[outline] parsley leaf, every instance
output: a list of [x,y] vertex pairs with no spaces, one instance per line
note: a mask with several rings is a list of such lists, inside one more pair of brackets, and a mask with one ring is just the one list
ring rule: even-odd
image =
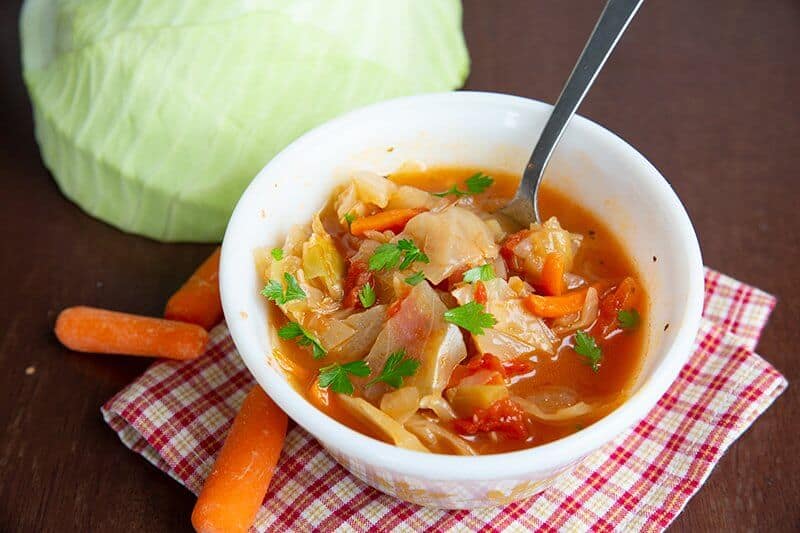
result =
[[272,256],[274,260],[279,261],[283,259],[283,257],[284,253],[282,249],[276,247],[271,250],[271,256]]
[[351,213],[346,213],[344,216],[344,220],[345,220],[349,228],[354,220],[356,219],[356,216]]
[[455,308],[451,309],[444,313],[444,318],[447,322],[452,323],[465,329],[476,335],[480,335],[484,333],[484,328],[490,328],[496,324],[496,318],[491,314],[485,312],[484,305],[473,301]]
[[283,288],[279,282],[272,280],[270,280],[264,287],[261,291],[260,294],[264,296],[268,299],[278,302],[283,300]]
[[286,340],[295,340],[299,346],[311,346],[314,359],[319,359],[325,356],[326,352],[316,337],[307,331],[295,322],[290,322],[278,330],[279,337]]
[[618,311],[617,316],[617,320],[620,327],[624,329],[633,329],[637,327],[640,321],[640,317],[636,309],[629,310],[622,310]]
[[406,270],[414,261],[419,261],[426,264],[430,262],[429,258],[417,247],[413,241],[404,239],[397,243],[398,248],[403,251],[404,257],[402,262],[399,267],[399,270]]
[[579,329],[575,334],[575,343],[573,348],[576,353],[586,358],[586,362],[591,367],[593,371],[598,372],[602,358],[602,350],[596,343],[595,339],[590,335]]
[[460,190],[456,184],[446,191],[439,193],[431,193],[435,196],[440,197],[445,197],[449,195],[454,195],[458,197],[474,194],[478,194],[483,192],[494,183],[494,179],[493,178],[481,172],[477,172],[465,180],[467,191]]
[[296,279],[292,275],[288,273],[284,273],[284,279],[287,285],[285,295],[285,302],[302,299],[306,297],[304,290],[300,287]]
[[472,268],[466,271],[463,276],[463,281],[470,283],[473,283],[477,281],[488,281],[495,278],[495,272],[492,264],[487,264]]
[[430,263],[429,258],[410,240],[404,239],[394,243],[386,243],[378,246],[369,260],[369,269],[375,271],[392,268],[396,267],[400,262],[399,269],[402,270],[408,268],[413,262],[418,261],[425,263]]
[[290,301],[303,299],[307,296],[304,291],[299,285],[295,277],[288,273],[284,273],[284,280],[286,284],[286,290],[284,291],[280,283],[274,280],[270,280],[261,291],[261,294],[267,298],[274,301],[279,305],[283,305]]
[[494,180],[491,176],[479,172],[466,179],[465,183],[470,194],[478,194],[483,192],[493,184]]
[[342,364],[334,364],[321,368],[319,372],[318,384],[320,388],[329,388],[335,392],[349,395],[353,395],[354,389],[353,385],[350,380],[349,375],[364,377],[369,375],[370,371],[369,367],[365,361],[360,360]]
[[358,297],[365,310],[375,304],[376,299],[376,295],[371,285],[368,283],[362,287],[358,294]]
[[389,355],[379,376],[368,383],[370,385],[382,381],[395,388],[400,388],[403,382],[403,378],[412,376],[417,370],[420,365],[419,361],[415,359],[405,357],[406,354],[405,349],[401,349]]
[[408,277],[404,280],[408,285],[414,286],[425,280],[425,274],[422,272],[418,272]]

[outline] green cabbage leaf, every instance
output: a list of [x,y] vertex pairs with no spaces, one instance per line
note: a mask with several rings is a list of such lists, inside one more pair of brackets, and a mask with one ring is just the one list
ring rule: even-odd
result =
[[221,238],[234,204],[250,180],[277,152],[310,128],[355,107],[398,96],[455,89],[464,82],[470,63],[461,30],[460,0],[114,0],[26,0],[21,17],[23,75],[33,104],[36,135],[44,161],[64,193],[89,213],[123,230],[166,241],[215,241]]

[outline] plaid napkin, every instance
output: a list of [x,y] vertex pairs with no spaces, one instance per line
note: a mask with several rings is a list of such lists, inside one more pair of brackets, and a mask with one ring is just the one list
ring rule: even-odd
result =
[[[634,530],[661,531],[669,525],[703,483],[724,452],[788,385],[784,377],[753,351],[776,300],[771,295],[711,270],[706,271],[704,318],[690,359],[673,385],[644,420],[555,481],[552,486],[532,498],[500,508],[465,511],[434,510],[404,503],[365,485],[336,463],[309,434],[296,425],[290,430],[268,494],[256,520],[255,531],[326,530],[362,531],[402,529],[439,531],[520,528],[548,531],[564,530]],[[207,354],[190,362],[156,362],[147,372],[107,402],[101,411],[107,423],[117,432],[124,444],[197,494],[242,400],[254,382],[241,361],[224,324],[213,329]]]

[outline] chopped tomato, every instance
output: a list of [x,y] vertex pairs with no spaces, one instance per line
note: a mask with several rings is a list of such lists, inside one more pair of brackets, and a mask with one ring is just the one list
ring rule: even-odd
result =
[[480,433],[495,431],[499,432],[511,439],[523,439],[529,436],[525,413],[519,405],[509,398],[505,398],[496,401],[486,409],[477,409],[471,418],[463,419],[456,419],[453,423],[457,432],[468,435],[473,435]]
[[398,299],[391,303],[387,311],[387,317],[393,317],[398,313],[405,298],[403,297]]
[[456,366],[451,374],[449,381],[446,388],[451,388],[457,386],[461,381],[463,379],[470,375],[471,371],[466,367],[468,366],[460,364]]
[[458,386],[496,385],[504,385],[505,381],[503,375],[499,372],[492,370],[484,369],[480,369],[473,372],[464,377],[458,382]]
[[499,359],[492,354],[486,353],[479,357],[474,358],[465,364],[461,364],[456,366],[447,385],[448,388],[460,385],[469,385],[504,384],[506,375],[504,368]]
[[523,359],[518,359],[510,361],[506,361],[501,364],[507,377],[529,373],[536,367],[531,361]]
[[478,303],[485,305],[488,299],[487,292],[485,284],[481,281],[477,281],[475,285],[474,296],[474,300]]
[[514,250],[520,242],[529,236],[531,232],[527,228],[507,236],[500,250],[500,253],[510,270],[520,270],[518,262],[514,252]]
[[501,361],[495,356],[489,353],[485,353],[481,357],[470,360],[466,365],[468,369],[475,371],[482,369],[496,371],[502,375],[505,376]]
[[617,315],[619,311],[634,307],[638,301],[638,289],[636,281],[630,277],[625,277],[616,288],[601,298],[597,327],[602,328],[603,334],[606,335],[611,332],[617,321]]
[[447,278],[437,285],[437,288],[450,292],[455,289],[458,284],[463,282],[463,276],[466,271],[469,270],[469,267],[465,265],[453,271],[453,273]]
[[364,261],[355,261],[350,263],[344,283],[344,291],[343,308],[354,308],[362,306],[358,296],[363,287],[367,284],[373,284],[374,289],[373,275]]

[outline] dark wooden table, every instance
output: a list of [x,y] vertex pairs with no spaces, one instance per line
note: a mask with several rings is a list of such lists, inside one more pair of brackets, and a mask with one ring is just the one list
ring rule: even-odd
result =
[[[162,244],[120,232],[93,219],[63,197],[42,164],[33,136],[30,106],[19,74],[18,2],[5,2],[0,9],[0,225],[2,287],[0,298],[0,531],[187,531],[194,496],[126,448],[102,421],[99,406],[144,370],[149,362],[132,358],[103,358],[73,354],[60,346],[51,333],[54,316],[64,306],[82,303],[158,315],[167,297],[211,250],[211,246]],[[664,0],[647,2],[582,107],[581,113],[617,132],[650,159],[670,181],[683,200],[695,224],[707,264],[777,295],[779,302],[758,350],[793,382],[800,376],[800,238],[800,196],[795,185],[800,171],[800,3],[796,0]],[[464,24],[472,58],[471,89],[511,93],[553,102],[601,8],[601,0],[466,0]],[[792,386],[732,448],[672,527],[677,531],[787,531],[800,529],[800,393]]]

